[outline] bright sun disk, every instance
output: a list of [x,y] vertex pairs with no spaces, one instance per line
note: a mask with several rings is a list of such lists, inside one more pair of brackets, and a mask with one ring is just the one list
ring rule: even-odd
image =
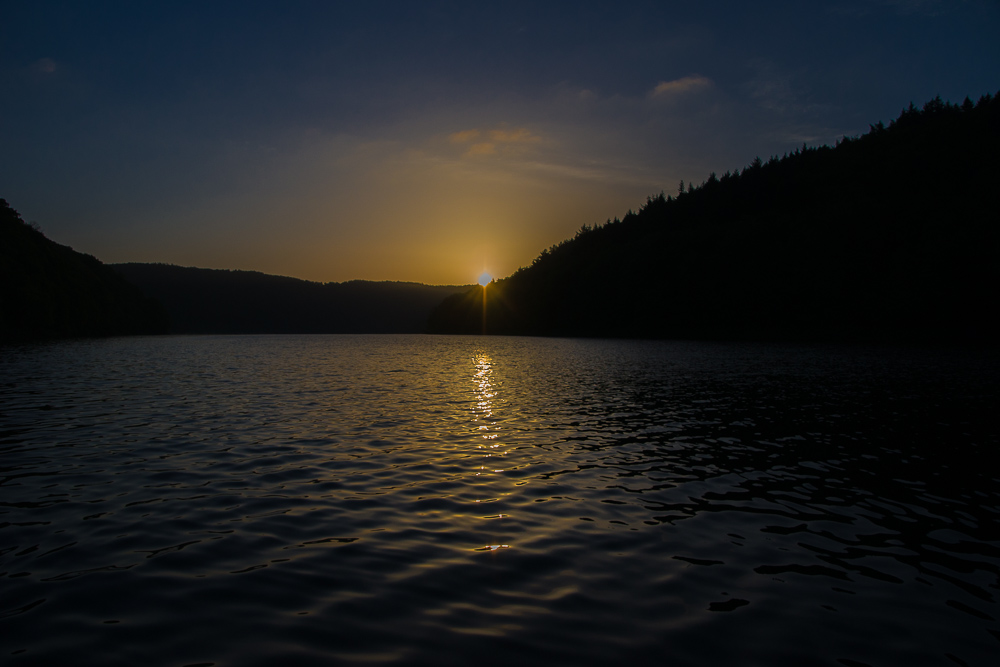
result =
[[478,281],[481,286],[485,287],[492,281],[492,277],[488,272],[483,272],[479,277]]

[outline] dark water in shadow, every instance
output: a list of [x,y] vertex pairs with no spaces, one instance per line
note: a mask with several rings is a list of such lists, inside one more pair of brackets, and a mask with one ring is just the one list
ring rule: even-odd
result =
[[116,339],[0,349],[0,663],[15,665],[533,664],[812,665],[995,665],[1000,649],[1000,481],[996,420],[999,365],[995,355],[894,349],[418,336],[266,336]]

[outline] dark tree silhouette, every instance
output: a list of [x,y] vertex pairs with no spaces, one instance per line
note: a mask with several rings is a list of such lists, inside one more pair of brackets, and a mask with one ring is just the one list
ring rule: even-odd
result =
[[[746,168],[710,178],[677,198],[651,197],[642,208],[543,251],[531,265],[491,285],[486,304],[489,333],[548,335],[768,339],[953,341],[999,342],[990,307],[1000,290],[998,212],[1000,172],[1000,98],[986,95],[975,104],[952,105],[936,98],[919,109],[912,104],[886,127],[880,121],[861,137],[845,137],[834,146],[802,147],[782,158],[754,159]],[[450,297],[431,314],[431,331],[473,333],[482,315],[470,295]]]
[[415,283],[356,281],[326,284],[256,272],[193,268],[162,264],[129,263],[112,265],[121,274],[163,303],[171,319],[170,332],[190,334],[228,333],[418,333],[424,330],[429,312],[446,296],[467,290],[470,286],[431,286]]
[[80,253],[51,241],[33,225],[23,221],[18,213],[0,198],[0,343],[57,338],[160,333],[167,330],[167,318],[159,303],[144,296],[140,290],[92,256]]

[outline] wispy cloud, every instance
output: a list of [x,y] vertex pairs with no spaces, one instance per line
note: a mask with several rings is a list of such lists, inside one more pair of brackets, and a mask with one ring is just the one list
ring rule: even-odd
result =
[[790,74],[780,70],[769,61],[764,59],[756,59],[749,64],[755,74],[744,86],[751,99],[761,108],[778,113],[794,110],[800,106],[798,96],[794,90]]
[[493,141],[500,143],[516,143],[520,144],[540,141],[540,137],[536,136],[527,129],[522,127],[511,130],[499,129],[490,131],[490,136]]
[[698,75],[692,75],[669,81],[661,81],[650,91],[649,96],[652,98],[664,98],[706,89],[712,87],[713,83],[709,78]]
[[460,131],[451,134],[448,138],[451,143],[458,143],[460,144],[467,143],[474,140],[480,136],[480,131],[476,129],[472,129],[468,130]]
[[57,68],[56,62],[52,58],[44,57],[33,63],[32,67],[36,72],[45,73],[47,74],[55,72]]
[[470,156],[485,155],[491,155],[496,153],[496,146],[494,143],[486,142],[480,142],[472,145],[469,149],[466,154]]
[[622,183],[637,185],[650,191],[661,185],[644,170],[634,165],[622,164],[589,163],[581,164],[563,164],[552,162],[530,162],[523,164],[524,168],[543,174],[570,179],[583,182]]
[[[448,135],[448,141],[453,144],[470,145],[464,155],[468,157],[520,153],[529,145],[540,142],[542,138],[524,127],[512,128],[502,127],[490,130],[471,129],[459,131]],[[477,141],[482,138],[488,139],[484,141]]]

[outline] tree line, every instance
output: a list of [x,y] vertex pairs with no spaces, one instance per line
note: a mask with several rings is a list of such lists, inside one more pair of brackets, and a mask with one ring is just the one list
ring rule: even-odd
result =
[[5,199],[0,199],[0,343],[7,343],[60,338],[163,333],[167,328],[167,316],[160,304],[146,296],[118,273],[95,258],[49,240],[37,227],[24,221]]
[[833,146],[803,147],[781,157],[757,158],[740,170],[710,176],[698,186],[681,184],[676,194],[651,196],[639,210],[599,225],[583,225],[574,237],[541,252],[533,263],[499,282],[447,298],[431,315],[428,329],[435,332],[586,336],[743,339],[976,341],[997,343],[991,316],[998,286],[998,182],[1000,175],[1000,97],[985,94],[977,103],[948,104],[938,97],[917,108],[912,104],[887,125],[876,123],[862,136],[843,138]]
[[322,283],[249,271],[195,268],[165,264],[128,263],[112,265],[118,272],[164,305],[170,320],[169,333],[187,334],[330,333],[419,333],[424,330],[429,312],[447,296],[465,291],[468,286],[435,286],[402,282],[355,281]]

